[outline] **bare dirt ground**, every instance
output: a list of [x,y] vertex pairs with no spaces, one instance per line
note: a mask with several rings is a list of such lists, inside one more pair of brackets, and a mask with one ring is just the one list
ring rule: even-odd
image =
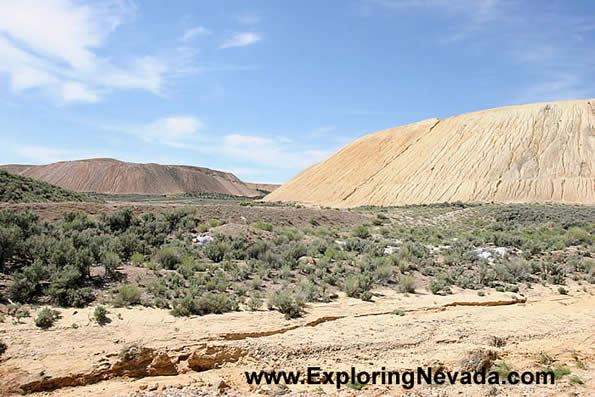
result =
[[[567,375],[553,385],[447,386],[418,385],[411,391],[398,386],[366,386],[361,390],[341,389],[341,395],[478,396],[493,395],[506,396],[595,395],[595,288],[569,282],[569,295],[560,295],[554,289],[537,285],[530,289],[524,288],[517,294],[489,291],[482,298],[472,291],[455,289],[453,296],[438,296],[423,292],[409,295],[398,294],[391,290],[376,290],[374,302],[367,302],[342,296],[334,303],[309,305],[305,318],[287,320],[277,311],[242,312],[176,319],[165,310],[136,307],[132,309],[110,309],[110,323],[102,327],[91,321],[93,307],[62,310],[62,317],[52,329],[44,331],[33,326],[34,313],[17,325],[7,320],[0,324],[0,339],[9,346],[0,361],[0,394],[30,393],[34,395],[63,396],[163,395],[180,396],[219,394],[238,395],[277,395],[295,393],[337,393],[335,386],[289,385],[287,389],[280,387],[255,387],[247,385],[244,375],[245,370],[304,370],[309,366],[318,366],[325,370],[349,370],[353,366],[360,370],[378,371],[382,368],[404,371],[427,366],[449,370],[461,369],[461,361],[478,348],[489,351],[516,371],[544,370],[543,357],[551,358],[551,367],[566,366],[585,383],[571,385]],[[526,302],[497,306],[445,306],[454,302],[513,302],[524,295]],[[390,314],[396,308],[404,311],[404,316]],[[501,338],[501,346],[494,346],[493,337]]]

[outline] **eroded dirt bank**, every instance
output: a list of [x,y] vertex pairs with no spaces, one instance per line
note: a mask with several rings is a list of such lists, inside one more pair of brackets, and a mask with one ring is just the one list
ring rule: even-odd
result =
[[[375,303],[343,297],[331,304],[311,305],[305,318],[289,321],[274,311],[243,312],[187,318],[174,318],[167,311],[146,308],[110,309],[111,323],[101,327],[90,320],[93,308],[65,310],[56,327],[44,332],[35,327],[31,318],[22,319],[22,324],[0,323],[0,339],[9,346],[0,359],[1,393],[8,394],[53,395],[57,396],[114,395],[173,393],[188,395],[204,393],[275,394],[322,391],[336,393],[334,386],[289,385],[289,389],[248,386],[243,375],[244,370],[304,369],[310,366],[319,366],[326,370],[379,370],[383,367],[403,371],[425,366],[450,370],[461,369],[462,362],[470,353],[479,349],[489,352],[515,370],[537,370],[549,367],[565,366],[585,384],[569,384],[570,376],[563,376],[555,385],[507,386],[417,386],[410,392],[398,386],[368,386],[360,390],[342,389],[341,394],[400,395],[510,395],[588,395],[594,392],[595,325],[595,288],[571,283],[569,296],[559,295],[555,290],[539,286],[521,291],[528,301],[514,301],[521,294],[491,292],[482,298],[472,291],[460,291],[445,297],[421,293],[405,296],[389,290],[376,291]],[[448,305],[455,302],[501,302],[496,306]],[[229,386],[215,388],[221,379]],[[390,314],[396,309],[401,310],[405,315]]]

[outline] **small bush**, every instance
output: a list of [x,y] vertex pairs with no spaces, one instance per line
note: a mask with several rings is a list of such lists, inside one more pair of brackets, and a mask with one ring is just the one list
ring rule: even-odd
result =
[[561,286],[558,288],[558,292],[563,295],[567,295],[568,294],[568,290]]
[[157,254],[157,262],[162,266],[167,269],[174,269],[177,264],[180,263],[181,256],[178,250],[174,247],[164,247],[159,250]]
[[132,265],[137,266],[141,266],[144,264],[145,260],[144,255],[139,253],[134,253],[131,257],[131,261]]
[[509,364],[502,360],[498,360],[495,364],[494,369],[493,367],[492,371],[497,372],[500,378],[506,378],[513,369],[512,368]]
[[211,242],[205,246],[204,251],[205,255],[211,260],[216,263],[221,262],[224,258],[225,254],[228,250],[227,244],[220,242]]
[[48,308],[43,308],[39,313],[35,319],[35,325],[40,328],[45,329],[52,327],[57,320],[61,317],[59,311]]
[[573,385],[580,384],[580,385],[584,384],[584,382],[579,376],[575,375],[574,375],[569,378],[569,384]]
[[269,306],[276,309],[283,314],[284,314],[287,319],[291,319],[301,317],[303,313],[303,309],[304,305],[303,302],[297,300],[288,293],[282,290],[278,290],[273,292],[269,299]]
[[263,305],[263,300],[261,296],[256,294],[254,294],[248,299],[247,304],[248,307],[250,311],[258,311]]
[[121,260],[118,254],[112,251],[109,251],[104,253],[102,257],[102,261],[105,267],[105,272],[106,276],[114,276],[118,267],[120,266]]
[[553,369],[552,368],[548,368],[546,372],[551,373],[553,373],[555,379],[558,380],[565,376],[570,374],[571,372],[569,368],[562,366],[558,366]]
[[366,239],[370,237],[370,233],[367,227],[363,226],[359,226],[354,229],[353,234],[355,237],[363,239]]
[[430,291],[435,295],[445,295],[450,293],[450,288],[445,276],[441,275],[438,275],[431,280],[429,286]]
[[124,284],[120,286],[120,287],[116,296],[112,302],[113,306],[119,307],[133,305],[140,303],[141,291],[137,286],[129,284]]
[[226,295],[222,294],[208,293],[196,299],[188,295],[181,299],[179,299],[174,302],[171,314],[178,317],[183,316],[214,314],[220,314],[236,310],[238,310],[238,305],[236,300],[227,297]]
[[411,276],[401,276],[399,279],[399,283],[398,288],[399,292],[408,293],[414,293],[415,291],[415,281],[413,277]]
[[107,309],[105,307],[101,306],[97,306],[94,311],[94,315],[93,315],[95,322],[101,326],[102,326],[108,323],[110,320],[107,315],[109,313]]
[[268,223],[262,222],[257,222],[252,225],[252,226],[258,229],[264,230],[270,232],[272,232],[273,228],[273,225]]
[[343,289],[347,296],[352,297],[359,298],[365,300],[371,300],[371,290],[373,285],[373,281],[371,276],[363,274],[358,275],[353,275],[348,277],[344,282]]

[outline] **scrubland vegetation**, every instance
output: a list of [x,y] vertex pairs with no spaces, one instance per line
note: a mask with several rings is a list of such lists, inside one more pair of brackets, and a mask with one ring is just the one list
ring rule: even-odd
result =
[[[561,293],[569,293],[565,285],[569,277],[579,283],[595,283],[593,251],[595,209],[589,207],[550,205],[480,205],[482,206],[446,205],[353,209],[369,216],[369,222],[349,228],[333,228],[314,218],[308,227],[296,228],[259,222],[248,225],[225,225],[247,228],[251,233],[218,233],[216,228],[227,223],[225,219],[201,219],[200,207],[170,209],[161,213],[136,216],[128,209],[94,218],[82,212],[68,213],[56,224],[41,223],[36,214],[27,211],[17,212],[7,210],[0,212],[0,271],[6,275],[5,295],[15,304],[40,304],[64,307],[82,307],[94,302],[116,306],[144,305],[167,309],[175,316],[201,315],[241,310],[277,310],[288,318],[298,317],[308,310],[308,303],[333,301],[340,292],[357,299],[373,301],[378,288],[391,288],[403,294],[427,293],[450,294],[454,287],[477,290],[480,297],[490,289],[518,293],[520,286],[529,288],[534,284],[550,285]],[[41,327],[51,326],[57,313],[47,311],[39,320]],[[107,324],[107,310],[98,305],[97,323]],[[196,239],[201,233],[214,239],[201,245]]]
[[0,169],[0,202],[63,202],[67,201],[76,202],[102,202],[100,198],[95,197],[82,193],[73,192],[45,182],[22,176],[13,174]]

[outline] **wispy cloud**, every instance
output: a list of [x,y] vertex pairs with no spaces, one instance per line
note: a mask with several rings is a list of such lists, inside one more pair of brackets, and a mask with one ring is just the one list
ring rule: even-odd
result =
[[528,103],[540,101],[548,101],[569,100],[587,98],[590,92],[590,88],[586,87],[581,77],[570,73],[561,73],[545,78],[541,81],[521,90],[517,98],[514,99],[513,103]]
[[280,168],[293,169],[302,169],[310,166],[324,159],[332,154],[333,150],[323,150],[303,148],[296,147],[295,143],[284,142],[284,139],[274,139],[266,137],[235,134],[224,136],[223,143],[223,153],[234,158],[250,162],[254,164],[271,166]]
[[212,34],[210,30],[202,26],[196,26],[185,31],[183,35],[179,38],[179,40],[184,42],[188,42],[200,36]]
[[111,126],[104,126],[104,129],[132,135],[146,142],[157,143],[180,149],[201,150],[205,149],[196,144],[200,137],[198,133],[204,127],[204,123],[196,117],[188,115],[174,115],[172,116],[160,118],[144,124]]
[[251,45],[256,43],[262,40],[262,34],[255,32],[242,32],[240,33],[235,33],[226,39],[224,41],[220,48],[242,47]]
[[516,87],[511,99],[514,103],[582,98],[592,95],[595,89],[591,76],[595,66],[595,44],[589,37],[595,28],[591,18],[578,16],[570,11],[565,2],[551,2],[544,4],[514,0],[360,0],[370,14],[379,10],[391,10],[396,13],[403,13],[417,9],[431,11],[443,19],[444,24],[437,24],[437,42],[449,46],[456,46],[463,42],[467,49],[471,48],[479,54],[483,52],[497,53],[507,62],[518,65],[519,72],[533,75],[532,82],[524,86]]
[[472,38],[475,31],[484,27],[491,22],[498,21],[503,14],[502,9],[512,0],[361,0],[366,10],[373,10],[378,8],[389,9],[399,12],[405,11],[411,9],[419,9],[434,10],[440,12],[444,17],[457,18],[462,19],[461,23],[457,23],[454,27],[443,36],[443,40],[449,42],[458,41]]
[[94,103],[99,101],[99,94],[89,89],[88,87],[81,83],[75,82],[65,82],[62,86],[62,98],[67,102],[72,102],[76,101]]
[[41,89],[63,102],[96,102],[102,99],[102,95],[114,89],[137,89],[149,91],[157,94],[161,92],[165,78],[175,72],[179,59],[146,55],[130,57],[116,65],[111,59],[99,55],[97,50],[103,46],[108,38],[120,25],[134,16],[136,7],[126,0],[109,0],[105,2],[85,4],[72,0],[46,0],[42,2],[32,0],[0,1],[0,72],[8,75],[11,89],[16,92],[34,89]]

